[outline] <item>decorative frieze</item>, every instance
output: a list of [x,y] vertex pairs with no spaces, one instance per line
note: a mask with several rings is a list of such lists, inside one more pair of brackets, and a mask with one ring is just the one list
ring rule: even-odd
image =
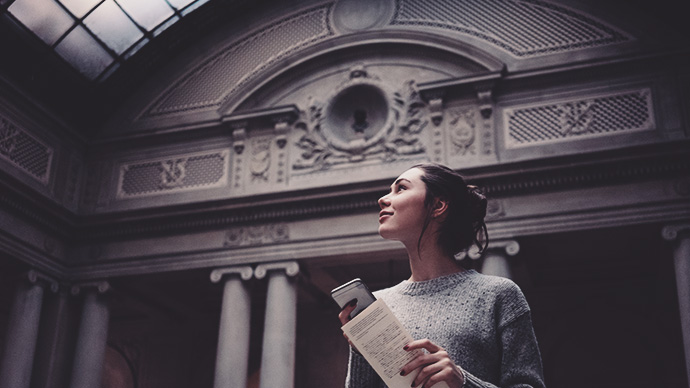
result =
[[250,226],[244,226],[230,229],[226,232],[225,237],[224,246],[229,247],[237,247],[263,245],[289,241],[289,229],[288,224],[282,223],[277,224],[273,224]]
[[229,150],[221,150],[212,152],[189,154],[176,156],[163,159],[142,161],[121,165],[117,195],[118,199],[139,197],[166,193],[171,193],[227,186],[229,171]]
[[586,99],[561,101],[556,103],[521,106],[504,109],[504,120],[505,144],[506,148],[516,148],[539,144],[567,141],[598,136],[605,136],[636,131],[650,130],[655,128],[651,90],[647,89],[593,97]]
[[6,118],[0,116],[0,158],[8,162],[30,176],[43,184],[48,184],[50,177],[50,173],[54,150]]

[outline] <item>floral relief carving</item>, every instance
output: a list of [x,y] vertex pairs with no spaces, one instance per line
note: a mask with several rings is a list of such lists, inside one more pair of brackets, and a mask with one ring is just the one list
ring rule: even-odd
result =
[[293,165],[294,170],[323,170],[339,164],[356,163],[372,159],[388,161],[396,160],[402,156],[422,153],[426,151],[420,135],[429,122],[426,112],[427,108],[418,91],[414,81],[406,81],[399,90],[389,92],[386,86],[376,77],[371,75],[362,67],[356,67],[350,73],[350,79],[337,88],[329,100],[325,104],[310,97],[306,110],[302,112],[302,118],[294,126],[305,132],[296,143],[301,152],[300,157]]

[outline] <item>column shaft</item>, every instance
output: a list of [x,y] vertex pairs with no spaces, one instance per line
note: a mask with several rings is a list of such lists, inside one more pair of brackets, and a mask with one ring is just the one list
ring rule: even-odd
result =
[[215,370],[214,388],[223,388],[246,387],[247,383],[249,348],[250,318],[250,306],[251,302],[250,295],[242,279],[232,275],[227,277],[224,287]]
[[94,289],[87,289],[84,300],[82,314],[80,321],[71,378],[70,388],[89,388],[100,387],[107,341],[109,318],[109,310],[103,296]]
[[22,282],[17,289],[11,309],[2,361],[0,365],[0,388],[28,388],[30,383],[38,333],[44,289],[39,285],[34,283]]
[[689,384],[690,384],[690,236],[686,234],[683,236],[679,236],[677,245],[674,251],[674,260],[681,324],[684,347],[686,371]]
[[497,250],[488,250],[485,254],[482,265],[482,270],[480,271],[484,274],[489,275],[499,276],[507,278],[512,279],[513,275],[508,260],[507,255],[501,251]]
[[284,270],[276,270],[269,273],[267,300],[261,365],[260,388],[290,388],[294,386],[294,375],[296,336],[296,309],[297,299],[296,284],[290,280]]

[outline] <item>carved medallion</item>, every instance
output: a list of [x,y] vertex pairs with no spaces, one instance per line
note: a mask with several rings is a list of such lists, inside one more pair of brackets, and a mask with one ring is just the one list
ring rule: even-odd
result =
[[399,90],[390,92],[377,76],[370,75],[363,66],[358,66],[350,70],[349,79],[339,86],[325,104],[310,98],[307,110],[302,113],[302,119],[294,126],[306,132],[296,144],[302,151],[300,159],[295,162],[293,168],[299,170],[309,169],[314,170],[327,169],[335,165],[361,162],[365,160],[395,160],[401,156],[423,153],[425,148],[421,141],[420,134],[428,123],[425,113],[426,107],[417,90],[414,81],[405,82]]

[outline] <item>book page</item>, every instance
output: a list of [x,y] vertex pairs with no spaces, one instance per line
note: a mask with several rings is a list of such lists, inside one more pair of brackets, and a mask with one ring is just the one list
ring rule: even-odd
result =
[[[401,377],[400,372],[404,366],[418,356],[424,354],[422,350],[405,351],[403,347],[414,340],[395,316],[383,300],[379,299],[372,304],[341,328],[352,343],[365,358],[389,388],[409,388],[418,372],[418,370]],[[437,384],[432,388],[448,388],[447,384],[443,382]]]

